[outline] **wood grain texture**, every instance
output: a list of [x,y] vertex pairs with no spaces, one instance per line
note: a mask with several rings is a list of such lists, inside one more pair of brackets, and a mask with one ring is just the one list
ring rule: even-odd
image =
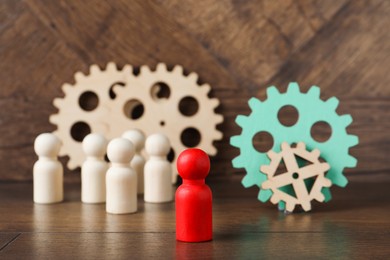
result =
[[15,240],[16,240],[20,233],[11,233],[3,232],[5,233],[0,233],[0,252],[9,245]]
[[[200,243],[183,243],[175,241],[175,219],[174,202],[162,204],[148,204],[139,199],[139,212],[127,215],[112,215],[105,212],[105,205],[81,204],[80,199],[80,187],[76,184],[66,185],[66,202],[52,205],[38,205],[32,203],[32,185],[27,183],[0,184],[0,241],[14,240],[0,251],[0,259],[50,259],[54,258],[101,259],[143,259],[153,257],[168,259],[256,259],[260,257],[264,259],[286,258],[291,259],[316,258],[325,259],[333,258],[342,259],[386,259],[390,254],[390,222],[388,215],[390,211],[389,180],[368,183],[362,179],[351,184],[349,189],[334,189],[334,198],[331,202],[323,204],[316,203],[312,212],[285,215],[277,211],[275,205],[259,203],[256,199],[256,189],[245,189],[237,182],[227,182],[225,177],[223,181],[210,185],[214,195],[213,206],[214,238],[212,242]],[[362,196],[363,189],[366,196]]]
[[[161,259],[221,259],[225,258],[234,259],[279,259],[283,258],[294,259],[310,258],[315,259],[385,259],[390,255],[387,242],[389,233],[383,232],[379,233],[361,232],[346,232],[340,230],[334,233],[248,233],[237,236],[233,234],[220,234],[215,236],[214,241],[203,243],[193,243],[175,242],[175,233],[137,233],[133,234],[115,233],[83,233],[79,234],[69,233],[26,233],[21,235],[15,243],[1,251],[0,255],[2,259],[40,259],[45,258],[50,259],[61,257],[68,259],[148,259],[152,258]],[[375,244],[369,241],[377,241]]]
[[[245,189],[237,182],[229,182],[221,181],[210,186],[213,193],[213,209],[214,219],[213,224],[216,233],[238,232],[243,229],[259,232],[326,232],[328,224],[332,226],[341,226],[349,230],[353,230],[358,227],[362,231],[369,231],[390,230],[390,221],[387,216],[390,211],[390,193],[388,189],[389,181],[387,180],[380,183],[376,182],[367,184],[361,181],[351,183],[348,189],[332,188],[333,199],[328,203],[314,203],[312,212],[308,214],[297,214],[285,216],[276,211],[276,206],[269,203],[263,204],[256,200],[258,188]],[[139,210],[136,214],[120,215],[106,214],[105,204],[84,204],[80,202],[80,186],[73,184],[65,185],[65,202],[51,205],[34,204],[32,200],[32,185],[28,183],[20,184],[0,184],[0,228],[1,232],[117,232],[175,232],[175,203],[154,204],[150,203],[144,203],[141,196],[138,201]],[[366,196],[357,195],[364,189]],[[367,220],[368,216],[373,216],[371,221]],[[331,216],[331,220],[327,219]]]
[[[367,178],[372,178],[373,174],[390,172],[387,152],[390,148],[389,123],[390,75],[387,71],[390,64],[390,35],[387,29],[390,25],[390,2],[385,0],[329,1],[201,1],[124,1],[71,1],[3,0],[0,5],[0,180],[32,180],[32,164],[36,159],[33,149],[33,140],[41,132],[53,131],[55,127],[48,122],[48,117],[57,111],[51,103],[53,99],[64,95],[60,88],[64,82],[74,83],[73,74],[79,70],[87,75],[89,66],[95,63],[102,67],[109,61],[115,61],[120,67],[128,63],[138,68],[143,64],[153,67],[159,62],[165,62],[169,65],[181,64],[189,72],[194,71],[200,75],[200,81],[210,83],[213,88],[211,96],[221,99],[221,105],[217,110],[227,118],[219,127],[224,133],[224,140],[215,143],[220,152],[213,160],[211,179],[215,176],[236,179],[236,172],[241,178],[243,171],[231,168],[231,161],[239,152],[228,144],[230,136],[240,133],[240,129],[234,122],[236,115],[250,113],[247,101],[252,95],[265,100],[265,88],[274,84],[284,91],[289,81],[298,81],[305,91],[312,85],[321,86],[323,99],[335,96],[340,98],[339,113],[351,113],[355,121],[349,128],[349,132],[360,136],[360,144],[350,152],[359,159],[358,168],[346,171],[350,174],[367,174]],[[78,171],[66,173],[65,178],[67,182],[80,181]]]
[[271,79],[289,57],[308,42],[343,6],[348,1],[334,1],[330,3],[323,3],[319,1],[206,1],[199,2],[187,1],[170,0],[172,1],[159,1],[160,7],[168,10],[178,23],[197,39],[210,53],[218,59],[220,63],[230,71],[241,87],[249,88],[254,87],[264,87],[263,84]]

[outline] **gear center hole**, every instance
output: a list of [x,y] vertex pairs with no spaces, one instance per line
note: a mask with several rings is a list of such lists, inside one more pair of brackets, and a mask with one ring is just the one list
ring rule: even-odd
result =
[[292,175],[293,180],[294,179],[298,179],[299,178],[299,174],[296,172],[295,171]]
[[156,82],[151,88],[151,92],[150,92],[152,99],[159,102],[161,101],[165,101],[169,99],[171,92],[170,88],[166,83],[162,82]]

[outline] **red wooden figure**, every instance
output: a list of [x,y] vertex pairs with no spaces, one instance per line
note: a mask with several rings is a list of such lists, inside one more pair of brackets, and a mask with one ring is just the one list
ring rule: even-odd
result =
[[210,161],[208,156],[203,150],[191,148],[184,151],[179,155],[177,162],[177,167],[179,174],[183,180],[183,184],[177,188],[175,199],[176,203],[176,239],[180,241],[191,242],[199,242],[212,240],[212,193],[210,189],[205,183],[205,178],[208,174],[210,169]]

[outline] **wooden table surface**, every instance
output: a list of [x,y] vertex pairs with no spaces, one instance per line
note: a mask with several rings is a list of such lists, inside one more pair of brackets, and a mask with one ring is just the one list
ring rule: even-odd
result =
[[90,205],[80,203],[80,185],[70,184],[65,186],[65,202],[52,205],[37,205],[32,202],[32,183],[0,183],[0,259],[50,259],[59,258],[88,259],[138,259],[142,258],[185,259],[271,259],[279,258],[300,259],[304,258],[373,259],[390,259],[390,203],[389,180],[368,183],[362,180],[357,179],[352,181],[346,189],[333,188],[334,199],[326,204],[315,203],[312,213],[301,213],[286,215],[277,211],[275,205],[259,203],[256,199],[257,188],[244,189],[238,181],[222,181],[211,184],[214,196],[213,214],[214,228],[214,241],[202,243],[184,243],[175,241],[175,218],[174,203],[160,204],[146,204],[139,198],[139,213],[126,215],[114,215],[106,214],[104,204]]

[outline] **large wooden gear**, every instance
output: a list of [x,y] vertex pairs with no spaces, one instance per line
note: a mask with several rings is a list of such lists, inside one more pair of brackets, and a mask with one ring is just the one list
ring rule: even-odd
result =
[[[54,106],[58,108],[58,113],[53,115],[49,119],[51,123],[57,125],[57,130],[53,133],[59,137],[63,144],[59,154],[61,156],[69,155],[69,160],[66,166],[70,169],[80,167],[85,158],[81,144],[83,135],[80,136],[80,132],[87,133],[91,132],[105,135],[109,134],[109,127],[106,119],[110,113],[110,105],[113,100],[111,92],[114,85],[119,84],[123,84],[128,75],[132,75],[132,66],[126,65],[122,70],[118,70],[115,64],[111,62],[107,64],[106,70],[102,70],[96,65],[90,66],[90,75],[85,75],[79,71],[75,75],[75,84],[73,85],[66,83],[61,87],[65,94],[64,98],[58,98],[54,99]],[[91,100],[95,104],[88,104]]]
[[[125,131],[132,128],[137,128],[142,130],[148,135],[159,132],[165,134],[170,140],[174,156],[172,165],[176,165],[176,158],[184,149],[195,146],[202,149],[210,155],[215,155],[217,151],[213,144],[213,140],[220,140],[222,137],[222,133],[216,129],[216,125],[223,121],[222,115],[216,114],[214,110],[219,104],[219,100],[215,98],[209,98],[208,94],[211,88],[208,84],[199,85],[197,82],[198,78],[197,74],[192,73],[187,76],[183,75],[183,68],[180,66],[175,66],[172,71],[168,70],[165,64],[159,63],[153,72],[148,66],[142,66],[139,75],[128,79],[125,86],[115,86],[114,91],[117,97],[112,107],[111,114],[109,119],[110,125],[116,126],[110,128],[110,137],[118,136]],[[176,170],[174,166],[172,181],[175,183],[177,176]],[[186,142],[186,136],[190,139],[191,143]],[[192,140],[195,136],[197,140]]]
[[[325,177],[325,173],[330,167],[328,163],[320,162],[319,159],[320,151],[316,149],[310,152],[306,150],[306,145],[302,142],[298,143],[295,148],[291,147],[288,143],[284,142],[281,146],[281,151],[278,153],[273,152],[272,150],[267,153],[271,161],[270,165],[265,165],[261,166],[261,171],[266,174],[268,179],[262,183],[262,189],[271,189],[273,193],[270,201],[275,204],[283,200],[286,204],[286,210],[292,212],[296,205],[301,205],[304,210],[307,211],[311,210],[311,201],[316,200],[320,202],[323,202],[325,198],[321,191],[323,187],[330,187],[333,183]],[[287,170],[286,172],[276,176],[277,168],[283,160]],[[286,187],[288,185],[292,185],[295,193],[295,197],[281,190],[282,187]],[[300,157],[311,164],[301,167],[299,167],[296,156]],[[315,178],[314,183],[309,191],[304,181],[314,177]]]
[[[195,146],[200,148],[211,155],[215,155],[217,151],[213,145],[213,141],[222,139],[222,134],[215,126],[223,121],[222,115],[216,114],[214,110],[219,104],[219,99],[207,97],[211,87],[207,84],[199,85],[197,81],[199,76],[195,73],[184,75],[182,66],[175,66],[172,70],[168,70],[165,64],[160,63],[153,72],[148,66],[141,66],[139,75],[134,75],[132,67],[128,65],[119,71],[114,63],[109,63],[104,71],[96,65],[90,66],[90,75],[85,75],[79,72],[75,74],[75,85],[64,84],[62,88],[65,94],[64,98],[56,98],[53,103],[60,111],[50,117],[50,122],[57,125],[56,135],[61,139],[63,146],[60,152],[60,156],[69,156],[68,169],[74,169],[81,165],[85,158],[81,148],[82,137],[91,132],[103,134],[109,139],[121,136],[125,131],[136,128],[141,130],[147,135],[155,133],[163,133],[170,139],[173,157],[172,166],[176,163],[176,156],[184,149]],[[177,175],[176,170],[173,171],[172,181],[176,183]]]

